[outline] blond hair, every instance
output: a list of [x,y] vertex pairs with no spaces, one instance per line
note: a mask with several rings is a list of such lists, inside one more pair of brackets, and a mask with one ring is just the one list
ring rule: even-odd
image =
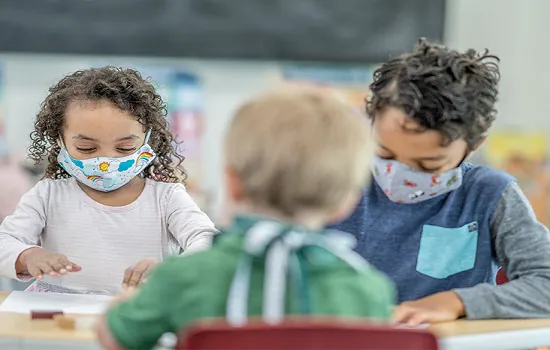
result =
[[234,171],[241,182],[246,201],[253,205],[271,209],[290,217],[306,212],[320,211],[327,212],[338,209],[349,196],[359,194],[367,182],[372,149],[369,128],[365,117],[331,95],[310,89],[287,89],[283,91],[276,91],[263,94],[247,102],[238,109],[230,126],[226,139],[226,151],[227,165]]

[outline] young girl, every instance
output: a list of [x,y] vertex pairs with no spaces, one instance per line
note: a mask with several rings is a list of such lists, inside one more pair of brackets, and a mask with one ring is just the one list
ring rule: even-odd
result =
[[171,253],[197,251],[208,247],[216,230],[213,224],[191,199],[181,181],[186,177],[181,164],[183,158],[176,154],[172,145],[173,137],[168,129],[165,105],[153,86],[133,70],[110,67],[78,71],[65,77],[51,89],[38,114],[29,151],[31,159],[38,163],[47,158],[48,164],[44,178],[33,189],[23,196],[14,214],[3,221],[0,227],[0,274],[12,278],[28,279],[33,277],[38,280],[29,290],[74,293],[114,294],[122,287],[138,285],[157,262]]

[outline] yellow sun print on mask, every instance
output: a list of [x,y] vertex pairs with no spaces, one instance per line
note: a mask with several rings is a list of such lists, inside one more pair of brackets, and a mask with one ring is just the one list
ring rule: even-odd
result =
[[105,172],[107,171],[109,167],[109,163],[107,162],[103,162],[99,164],[99,167],[100,171]]

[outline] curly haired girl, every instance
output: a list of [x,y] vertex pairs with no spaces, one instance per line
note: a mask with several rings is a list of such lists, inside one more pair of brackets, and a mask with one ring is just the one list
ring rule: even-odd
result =
[[114,294],[118,289],[138,285],[155,264],[172,252],[195,251],[208,247],[216,230],[213,224],[188,195],[182,182],[186,176],[181,164],[183,159],[173,148],[173,137],[168,128],[165,104],[152,85],[134,70],[111,67],[104,67],[78,71],[65,77],[51,88],[39,111],[31,137],[30,156],[37,164],[46,158],[48,162],[44,178],[30,191],[24,195],[14,213],[3,221],[0,227],[0,274],[11,278],[38,279],[29,290],[74,293],[91,293]]

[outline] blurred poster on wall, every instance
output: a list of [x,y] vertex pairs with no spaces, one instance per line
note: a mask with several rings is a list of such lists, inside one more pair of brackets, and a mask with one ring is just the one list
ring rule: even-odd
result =
[[202,177],[202,146],[203,124],[204,120],[203,113],[203,89],[197,76],[188,72],[174,71],[170,78],[170,94],[168,110],[168,116],[171,128],[177,142],[181,144],[183,153],[185,157],[185,165],[188,175],[187,185],[190,190],[200,190],[200,180]]
[[525,193],[532,205],[536,215],[540,221],[547,225],[550,225],[550,167],[547,150],[548,144],[544,133],[536,131],[510,131],[493,131],[488,139],[484,148],[483,156],[485,163],[491,166],[504,171],[510,174],[516,178],[519,185]]
[[203,86],[198,76],[192,72],[181,68],[140,66],[135,68],[144,76],[151,79],[167,106],[167,118],[172,132],[175,138],[175,146],[180,154],[185,157],[183,164],[187,174],[186,186],[188,191],[203,210],[208,211],[210,206],[208,194],[204,190],[201,183],[203,166],[202,161],[202,143],[204,116]]
[[338,66],[297,64],[283,66],[281,69],[280,83],[287,84],[309,86],[313,86],[327,91],[334,94],[346,102],[362,111],[365,109],[365,100],[368,96],[369,90],[369,85],[372,79],[373,67],[337,65]]
[[7,156],[7,148],[5,136],[6,136],[5,131],[5,121],[4,97],[5,81],[3,65],[0,60],[0,156]]

